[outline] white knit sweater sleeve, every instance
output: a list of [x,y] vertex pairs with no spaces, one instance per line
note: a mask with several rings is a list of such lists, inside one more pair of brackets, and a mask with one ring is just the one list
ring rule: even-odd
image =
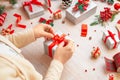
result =
[[48,67],[48,71],[44,79],[45,80],[60,80],[61,75],[63,70],[63,64],[57,60],[52,60],[52,61],[49,68]]

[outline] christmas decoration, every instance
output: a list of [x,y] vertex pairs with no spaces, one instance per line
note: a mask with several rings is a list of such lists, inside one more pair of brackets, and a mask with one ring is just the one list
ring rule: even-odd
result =
[[79,10],[82,12],[85,12],[83,11],[87,10],[89,4],[89,0],[78,0],[78,1],[73,8],[74,13],[75,12]]
[[40,16],[44,14],[43,4],[37,0],[30,0],[32,1],[27,1],[23,3],[23,6],[30,19]]
[[21,15],[20,15],[16,13],[13,15],[17,18],[16,21],[16,26],[17,26],[21,28],[26,28],[26,25],[20,24],[21,19],[22,19]]
[[[96,12],[97,5],[92,1],[91,1],[86,9],[87,10],[85,10],[82,12],[78,10],[79,11],[73,11],[73,7],[76,7],[74,5],[70,7],[66,10],[66,18],[72,22],[72,23],[77,24],[86,19],[92,15]],[[88,0],[86,0],[86,1],[87,1]],[[76,4],[75,3],[75,5],[76,5]],[[82,9],[81,8],[81,10],[82,10]]]
[[53,12],[50,7],[49,9],[48,7],[48,11],[52,14]]
[[66,38],[67,40],[71,39],[67,36],[65,36],[67,35],[60,32],[56,32],[54,35],[54,37],[50,40],[45,41],[44,44],[45,53],[51,57],[52,58],[57,47],[61,42],[64,42],[64,45],[68,44],[66,42]]
[[114,0],[107,0],[107,2],[109,5],[113,5],[114,4]]
[[71,6],[72,2],[72,0],[62,0],[62,2],[61,7],[65,9]]
[[62,10],[57,10],[57,11],[53,13],[54,20],[55,19],[61,19],[62,18],[61,11]]
[[91,54],[93,58],[98,58],[100,56],[101,52],[99,47],[93,47],[93,52],[92,50]]
[[14,32],[14,30],[12,30],[12,24],[10,25],[5,29],[3,27],[1,34],[4,36],[11,34],[15,33]]
[[87,35],[88,28],[87,24],[82,24],[81,31],[81,35],[82,37],[86,37]]
[[103,33],[103,38],[102,39],[103,41],[109,49],[113,49],[117,48],[120,43],[120,41],[117,35],[112,32],[112,31],[109,30]]
[[41,23],[50,24],[48,25],[54,26],[53,21],[54,20],[50,19],[46,20],[46,19],[41,17],[39,21]]
[[0,15],[4,12],[5,6],[0,5]]
[[114,9],[119,10],[120,8],[120,3],[115,3],[114,5]]
[[116,15],[120,12],[116,11],[112,11],[110,8],[106,7],[105,6],[104,11],[100,11],[100,15],[98,15],[94,16],[98,19],[90,24],[92,26],[99,24],[102,24],[102,26],[105,26],[105,23],[110,20],[111,20],[111,22],[114,20],[115,16]]
[[7,13],[2,13],[0,16],[0,26],[2,26],[4,22],[7,15]]
[[120,52],[119,52],[113,56],[113,60],[109,59],[105,57],[106,70],[112,72],[120,72]]
[[[101,2],[105,2],[109,5],[113,5],[114,4],[114,0],[100,0]],[[94,0],[97,1],[99,0]]]
[[17,2],[17,0],[9,0],[10,4],[15,5]]

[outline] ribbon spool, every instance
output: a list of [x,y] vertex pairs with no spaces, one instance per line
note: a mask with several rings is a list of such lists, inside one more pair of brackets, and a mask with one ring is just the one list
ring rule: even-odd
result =
[[114,62],[116,66],[117,72],[120,72],[120,52],[118,53],[117,54],[113,56]]
[[4,13],[0,15],[0,26],[2,26],[4,22],[7,15],[7,13]]

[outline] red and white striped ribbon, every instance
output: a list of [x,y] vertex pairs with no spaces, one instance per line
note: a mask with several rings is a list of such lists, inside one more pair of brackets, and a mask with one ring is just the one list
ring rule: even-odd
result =
[[7,15],[7,13],[4,13],[0,15],[0,26],[2,26],[4,22]]

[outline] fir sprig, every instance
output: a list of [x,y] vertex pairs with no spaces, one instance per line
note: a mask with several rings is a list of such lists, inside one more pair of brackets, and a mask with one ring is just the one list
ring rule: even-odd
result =
[[1,6],[0,4],[0,14],[2,14],[4,12],[5,6]]
[[9,0],[10,4],[15,5],[17,2],[17,0]]

